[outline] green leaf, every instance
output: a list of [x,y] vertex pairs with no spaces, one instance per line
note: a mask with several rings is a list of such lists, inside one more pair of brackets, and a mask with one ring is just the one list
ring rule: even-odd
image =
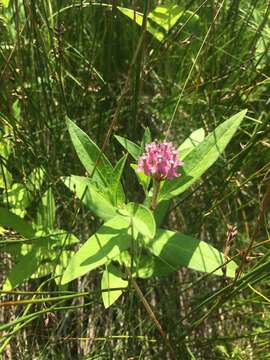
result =
[[148,196],[148,190],[151,179],[151,177],[144,174],[144,172],[137,172],[136,170],[138,166],[137,164],[130,164],[131,167],[134,171],[136,175],[139,182],[143,188],[146,195]]
[[25,185],[18,183],[14,183],[10,189],[2,194],[1,197],[3,204],[9,205],[10,211],[15,214],[22,218],[24,217],[26,213],[26,209],[30,204],[32,200],[32,196],[30,192],[26,189]]
[[37,224],[45,229],[53,229],[55,220],[55,202],[52,190],[50,187],[45,193],[43,197],[40,205],[38,209],[37,218]]
[[10,208],[10,211],[21,217],[24,217],[26,213],[26,209],[28,208],[32,201],[34,196],[33,195],[35,191],[39,190],[42,184],[44,176],[44,171],[40,168],[35,168],[32,172],[28,177],[25,184],[18,183],[14,183],[11,188],[4,192],[0,197],[4,204],[8,204]]
[[[204,140],[205,133],[203,128],[200,128],[191,133],[191,135],[179,146],[178,150],[180,159],[184,160],[187,155],[197,146]],[[158,205],[154,212],[154,214],[157,226],[161,226],[168,212],[171,202],[171,200],[166,200],[158,203]]]
[[116,210],[108,199],[107,194],[104,194],[90,178],[79,176],[72,175],[62,179],[64,183],[71,191],[75,192],[76,196],[92,211],[99,217],[103,219],[103,220],[107,220],[113,218],[117,214]]
[[142,26],[143,20],[143,14],[137,11],[135,11],[132,9],[127,8],[118,6],[117,9],[123,14],[129,18],[137,23],[137,25]]
[[53,259],[46,259],[46,261],[41,263],[41,259],[39,260],[40,264],[35,272],[31,275],[31,279],[37,279],[51,274],[54,278],[55,283],[60,286],[61,275],[62,277],[63,273],[67,266],[69,261],[74,254],[74,251],[72,251],[64,250],[63,252],[62,250],[60,257],[57,257]]
[[[147,31],[153,35],[158,41],[162,42],[165,38],[169,31],[176,25],[179,20],[183,17],[183,23],[185,23],[185,31],[189,31],[193,30],[195,24],[198,28],[198,22],[199,16],[191,11],[184,11],[177,5],[174,2],[166,0],[165,4],[156,7],[153,11],[148,14],[147,25],[146,24]],[[118,10],[131,19],[131,20],[136,22],[138,26],[142,26],[143,22],[143,14],[139,12],[132,9],[122,7],[118,7]]]
[[27,238],[31,238],[35,236],[35,231],[31,225],[24,220],[22,219],[18,216],[10,212],[8,209],[0,207],[0,225],[4,227],[8,227],[11,228],[16,231],[23,236]]
[[140,278],[144,278],[142,279],[153,277],[155,276],[160,277],[166,276],[175,271],[175,268],[173,268],[169,265],[168,265],[157,257],[153,255],[149,256],[142,256],[139,261],[136,265],[136,269],[134,272],[134,276],[138,276]]
[[[124,14],[126,16],[137,23],[137,25],[142,26],[143,22],[143,14],[137,11],[135,11],[132,9],[130,9],[122,7],[118,7],[118,10]],[[164,37],[164,32],[158,29],[149,22],[149,20],[147,20],[146,28],[148,32],[152,34],[158,41],[163,41]]]
[[205,136],[205,132],[203,128],[199,128],[190,134],[190,135],[178,148],[179,156],[182,161],[196,146],[197,146],[203,141]]
[[39,258],[38,253],[40,249],[37,247],[33,247],[31,251],[30,251],[25,255],[20,257],[18,262],[14,265],[7,277],[5,282],[3,286],[3,290],[6,291],[12,290],[15,287],[19,285],[32,276],[37,270],[39,266],[40,259]]
[[155,235],[156,229],[156,225],[154,217],[151,211],[147,208],[141,204],[133,203],[129,203],[124,207],[120,209],[118,209],[118,213],[120,213],[123,217],[128,219],[127,221],[130,225],[132,224],[137,231],[143,235],[149,238],[153,238]]
[[136,161],[138,159],[141,153],[141,147],[131,141],[123,137],[116,135],[114,136],[117,140],[128,152]]
[[35,191],[41,187],[44,175],[44,172],[40,168],[36,168],[28,177],[25,184],[18,183],[14,183],[11,187],[0,196],[0,198],[4,204],[8,204],[11,212],[23,218],[25,216],[27,207],[30,205],[33,199],[33,195],[34,191]]
[[131,254],[127,251],[122,251],[114,260],[119,262],[120,265],[130,268],[132,268],[132,276],[142,278],[149,278],[155,276],[161,277],[162,276],[166,276],[171,273],[175,271],[175,269],[165,263],[157,257],[150,253],[145,255],[145,251],[137,256],[132,258]]
[[141,144],[141,152],[144,152],[145,148],[146,145],[151,143],[151,135],[150,131],[148,127],[146,127],[144,133],[143,138]]
[[217,127],[213,132],[206,137],[204,141],[194,148],[186,157],[182,171],[183,175],[170,181],[166,181],[163,185],[159,197],[159,201],[172,198],[180,194],[190,187],[197,179],[201,177],[206,170],[215,162],[224,150],[238,128],[246,114],[247,110],[243,110],[230,118]]
[[167,214],[169,210],[171,204],[171,200],[166,200],[158,203],[158,205],[154,211],[154,215],[156,223],[157,226],[161,226],[164,221]]
[[122,294],[122,290],[112,290],[115,288],[126,288],[128,285],[128,281],[122,279],[122,274],[118,271],[116,267],[111,264],[109,264],[104,271],[103,274],[101,282],[101,289],[104,290],[108,290],[107,292],[105,291],[102,292],[102,298],[105,309],[106,308],[110,307]]
[[119,160],[113,170],[113,172],[110,181],[110,190],[112,197],[113,201],[112,201],[115,206],[117,206],[117,205],[125,202],[125,195],[121,185],[121,178],[126,161],[127,157],[127,153]]
[[60,283],[61,277],[63,273],[66,268],[68,263],[71,258],[75,253],[73,251],[65,249],[70,246],[79,242],[78,238],[72,234],[60,229],[57,229],[47,235],[46,233],[47,243],[47,249],[42,249],[40,244],[40,250],[39,259],[40,265],[37,270],[31,277],[33,279],[39,278],[51,274],[55,277],[54,279],[57,285],[61,284]]
[[[168,266],[175,270],[181,266],[184,266],[199,271],[209,273],[213,271],[224,263],[225,260],[222,252],[219,251],[209,244],[203,241],[194,238],[190,236],[187,236],[177,232],[159,229],[157,231],[155,239],[147,244],[147,248],[156,256]],[[232,261],[226,265],[227,271],[226,275],[233,278],[235,274],[235,270],[237,269],[237,264]],[[215,275],[223,275],[222,270],[220,269],[214,272]]]
[[[3,287],[4,290],[7,291],[11,290],[17,286],[21,285],[25,281],[31,278],[33,279],[37,279],[41,277],[47,276],[50,274],[54,274],[55,276],[62,275],[65,268],[66,268],[68,261],[74,253],[74,252],[61,249],[61,253],[58,257],[58,251],[52,252],[52,244],[50,244],[50,240],[55,240],[55,238],[47,238],[45,242],[41,242],[35,246],[34,246],[24,255],[19,256],[17,262],[12,268],[8,275]],[[54,279],[58,285],[59,282],[59,278]]]
[[149,13],[148,18],[155,22],[156,24],[162,28],[167,32],[174,26],[182,15],[183,14],[183,10],[177,5],[174,2],[170,1],[166,1],[164,5],[158,6],[151,12]]
[[6,9],[9,5],[10,0],[1,0],[0,3],[1,4],[2,2],[2,4]]
[[0,188],[5,189],[6,187],[9,188],[11,186],[12,182],[12,175],[8,170],[4,164],[2,164],[0,168]]
[[105,186],[108,184],[108,180],[112,174],[113,168],[111,164],[105,155],[101,153],[101,151],[97,145],[93,142],[87,134],[83,131],[73,122],[67,118],[66,121],[69,133],[73,144],[77,154],[80,160],[84,166],[87,172],[91,175],[94,168],[96,166],[95,172],[92,179],[98,182]]
[[121,252],[129,247],[131,242],[131,237],[128,224],[120,215],[103,224],[97,232],[88,239],[79,250],[71,259],[64,273],[61,284],[67,283],[104,264],[109,262]]

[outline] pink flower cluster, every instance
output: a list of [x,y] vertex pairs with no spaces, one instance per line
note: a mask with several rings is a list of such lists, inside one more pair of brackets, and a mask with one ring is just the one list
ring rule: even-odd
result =
[[170,142],[166,142],[160,143],[153,142],[146,145],[144,153],[140,156],[137,169],[135,170],[138,172],[144,172],[146,176],[153,175],[156,180],[159,181],[167,179],[170,180],[181,175],[177,171],[178,167],[183,165],[183,161],[180,161],[178,153],[174,146]]

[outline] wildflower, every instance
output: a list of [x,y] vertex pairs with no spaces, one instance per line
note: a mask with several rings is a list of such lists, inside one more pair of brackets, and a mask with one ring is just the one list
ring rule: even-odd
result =
[[183,163],[179,158],[178,152],[173,145],[169,142],[164,142],[159,144],[155,142],[150,143],[152,144],[147,144],[144,152],[139,159],[138,166],[136,171],[140,172],[144,172],[146,176],[153,176],[154,180],[158,182],[167,179],[169,180],[182,175],[176,171]]

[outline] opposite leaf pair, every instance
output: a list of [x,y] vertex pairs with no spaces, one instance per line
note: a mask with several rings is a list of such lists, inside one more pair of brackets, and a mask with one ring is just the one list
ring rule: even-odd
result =
[[[105,265],[105,269],[102,280],[102,288],[109,291],[103,293],[103,301],[106,307],[112,304],[121,294],[120,286],[127,287],[127,281],[121,278],[124,274],[120,271],[132,266],[131,271],[134,276],[144,277],[165,275],[175,270],[181,266],[185,266],[195,270],[222,275],[221,268],[225,260],[223,254],[212,246],[200,240],[175,232],[156,228],[162,221],[168,209],[168,200],[180,194],[191,186],[219,157],[238,128],[247,111],[242,111],[220,125],[204,139],[204,132],[200,130],[196,131],[179,148],[184,155],[183,175],[170,181],[159,178],[161,182],[156,201],[157,208],[152,212],[145,205],[133,203],[125,204],[125,193],[121,183],[121,177],[127,157],[122,158],[114,167],[91,139],[70,120],[67,120],[70,135],[77,154],[89,174],[93,174],[93,178],[73,176],[64,178],[64,182],[88,208],[106,222],[94,233],[71,259],[63,275],[62,284],[69,282],[100,266]],[[145,141],[140,146],[127,139],[117,136],[117,139],[133,158],[137,161],[144,149]],[[151,195],[150,182],[147,174],[136,172],[137,165],[132,165],[140,183],[143,187],[146,197],[145,204]],[[233,277],[237,265],[231,261],[227,266],[227,276]],[[140,163],[139,167],[144,170],[144,164]],[[150,134],[146,129],[145,139]],[[114,293],[113,288],[118,289]]]

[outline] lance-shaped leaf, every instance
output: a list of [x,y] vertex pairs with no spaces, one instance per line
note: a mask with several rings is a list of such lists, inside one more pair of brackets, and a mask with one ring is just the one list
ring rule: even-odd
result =
[[152,139],[150,129],[147,127],[146,126],[144,133],[141,143],[141,151],[144,152],[145,148],[146,145],[151,143]]
[[93,179],[105,186],[108,184],[108,180],[112,173],[113,169],[112,165],[107,158],[101,151],[97,145],[93,142],[87,134],[83,131],[73,122],[67,118],[66,121],[70,136],[75,149],[78,156],[80,160],[84,166],[87,172],[91,175],[95,166],[96,167],[94,174]]
[[115,136],[115,137],[117,140],[127,151],[135,160],[137,160],[141,153],[141,147],[136,144],[133,142],[123,137],[116,135]]
[[[159,229],[154,240],[146,244],[146,245],[149,250],[169,267],[175,270],[182,266],[188,267],[188,268],[202,272],[210,273],[214,271],[214,275],[223,275],[221,268],[215,271],[214,270],[220,267],[225,261],[223,253],[219,251],[211,245],[205,242],[177,232]],[[226,266],[226,276],[230,277],[234,277],[237,266],[235,262],[231,261]]]
[[203,141],[205,136],[205,132],[203,128],[199,128],[191,133],[190,135],[178,148],[179,155],[181,160],[182,160],[197,146]]
[[183,169],[182,171],[183,175],[170,181],[166,181],[163,185],[160,192],[159,201],[172,198],[180,194],[190,187],[195,181],[201,177],[204,173],[218,158],[222,153],[233,136],[244,118],[247,110],[243,110],[230,118],[217,127],[213,132],[206,137],[204,141],[197,146],[189,153],[185,159]]
[[126,154],[118,161],[113,170],[112,177],[111,175],[110,182],[110,191],[112,198],[112,202],[116,207],[119,203],[120,204],[125,202],[125,195],[123,190],[121,191],[122,188],[121,183],[121,178],[128,154]]
[[[185,161],[186,156],[197,146],[204,140],[205,134],[204,130],[205,129],[201,128],[192,132],[188,138],[178,147],[179,157],[180,159]],[[169,208],[171,204],[171,200],[165,200],[160,202],[154,212],[154,214],[156,221],[157,226],[161,226],[168,212]],[[145,177],[144,173],[139,173],[140,175],[143,174]],[[145,178],[149,179],[149,176]]]
[[98,231],[87,240],[79,250],[71,259],[63,275],[61,284],[67,283],[106,263],[110,262],[115,257],[130,246],[131,240],[129,225],[121,216],[116,216],[116,217],[108,221],[101,226]]

